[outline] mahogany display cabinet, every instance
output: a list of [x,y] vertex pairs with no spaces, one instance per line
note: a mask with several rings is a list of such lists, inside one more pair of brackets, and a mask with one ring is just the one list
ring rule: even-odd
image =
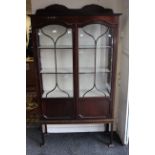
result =
[[33,48],[34,58],[37,71],[36,73],[38,98],[42,111],[42,116],[41,125],[45,127],[45,132],[42,131],[42,144],[44,144],[44,136],[47,132],[47,124],[59,124],[82,123],[102,123],[106,125],[106,129],[109,130],[110,140],[110,144],[112,144],[113,127],[114,119],[114,105],[115,87],[117,59],[118,30],[119,14],[114,14],[111,9],[106,9],[97,5],[88,5],[80,9],[69,9],[61,5],[52,5],[42,9],[37,10],[35,14],[31,16]]

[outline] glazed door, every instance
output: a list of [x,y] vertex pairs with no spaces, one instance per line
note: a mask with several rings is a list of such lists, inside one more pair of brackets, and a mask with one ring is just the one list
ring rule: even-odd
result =
[[111,91],[112,66],[113,43],[112,30],[111,28],[103,24],[89,24],[78,28],[78,42],[79,48],[78,46],[79,68],[79,117],[82,118],[90,118],[94,117],[101,118],[105,118],[109,116],[110,101]]
[[38,29],[38,45],[37,49],[38,53],[39,61],[38,67],[39,66],[40,88],[40,94],[42,102],[43,108],[43,114],[45,118],[54,119],[65,118],[71,118],[73,115],[74,93],[73,78],[73,51],[72,28],[68,28],[64,26],[56,24],[54,25],[48,25]]

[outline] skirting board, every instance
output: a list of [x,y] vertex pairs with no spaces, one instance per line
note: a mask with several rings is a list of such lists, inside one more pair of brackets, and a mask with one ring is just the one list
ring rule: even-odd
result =
[[[101,132],[105,131],[105,127],[104,124],[48,124],[47,127],[47,133],[66,133],[81,132]],[[42,127],[44,133],[45,130],[44,125]]]

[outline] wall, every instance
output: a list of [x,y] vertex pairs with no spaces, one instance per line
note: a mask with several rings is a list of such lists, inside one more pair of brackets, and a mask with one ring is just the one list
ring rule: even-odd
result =
[[[123,99],[122,96],[121,98],[119,94],[120,90],[122,93],[124,89],[122,90],[121,91],[120,86],[127,87],[126,85],[127,85],[126,81],[122,81],[125,77],[125,80],[128,79],[128,75],[122,74],[120,73],[120,69],[123,73],[126,70],[126,73],[129,71],[125,68],[128,68],[127,63],[125,67],[121,67],[121,64],[123,64],[121,61],[122,58],[122,45],[127,43],[128,41],[128,39],[125,43],[125,40],[128,38],[119,38],[120,40],[118,50],[118,58],[116,82],[116,89],[115,106],[115,110],[114,115],[116,122],[114,125],[114,129],[118,131],[120,135],[124,135],[121,133],[124,133],[123,128],[123,124],[125,124],[125,120],[121,119],[126,117],[126,111],[125,109],[127,92],[125,91],[120,95],[123,95]],[[61,4],[66,6],[69,8],[80,8],[85,5],[90,4],[97,4],[102,6],[106,8],[111,8],[116,13],[121,13],[124,9],[125,8],[123,7],[128,8],[128,0],[83,0],[79,1],[75,0],[43,0],[32,0],[32,13],[35,13],[36,10],[40,8],[43,8],[49,5],[54,4]],[[98,124],[87,127],[81,124],[82,125],[75,126],[81,131],[103,131],[104,128],[105,127]],[[68,132],[75,131],[73,126],[68,126],[68,125],[61,127],[58,125],[56,126],[52,126],[52,128],[49,127],[48,130],[50,132],[65,132],[70,131]],[[128,32],[128,27],[123,25],[126,24],[125,19],[126,18],[125,15],[123,19],[123,17],[121,17],[120,22],[120,31],[119,29],[121,36],[124,34],[124,37],[127,30]],[[121,99],[121,103],[125,103],[123,105],[119,104],[119,102]],[[126,61],[125,58],[123,58],[124,63]],[[124,110],[124,113],[121,112],[121,109]],[[125,55],[123,55],[123,57],[125,57]],[[123,51],[126,49],[124,48],[123,47],[124,50]],[[119,107],[122,106],[121,108]],[[117,127],[120,126],[122,127]]]
[[121,60],[120,67],[120,81],[119,86],[120,84],[119,91],[119,95],[118,100],[119,98],[119,102],[118,107],[119,105],[118,112],[118,120],[117,129],[123,144],[128,144],[128,110],[129,106],[128,97],[128,85],[129,67],[129,7],[128,0],[122,0],[122,5],[124,6],[122,9],[123,16],[122,14],[121,19],[121,31],[120,40],[121,46],[120,50],[121,52],[120,56]]
[[26,14],[31,14],[32,13],[31,10],[32,10],[31,7],[31,0],[26,0]]
[[43,8],[51,4],[61,4],[66,6],[70,8],[80,8],[85,5],[88,4],[97,4],[108,8],[112,8],[115,12],[119,12],[122,10],[120,10],[121,8],[119,4],[119,1],[121,0],[79,0],[81,1],[75,0],[62,0],[64,1],[60,0],[31,0],[32,2],[32,13],[36,13],[34,12],[39,8]]

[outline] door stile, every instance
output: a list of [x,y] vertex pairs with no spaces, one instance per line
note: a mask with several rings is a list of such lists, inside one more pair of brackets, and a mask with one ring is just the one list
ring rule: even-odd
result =
[[73,29],[73,65],[74,81],[74,102],[75,100],[74,105],[74,109],[75,113],[74,114],[75,119],[78,118],[78,101],[79,91],[79,87],[78,72],[78,31],[77,24],[74,24]]

